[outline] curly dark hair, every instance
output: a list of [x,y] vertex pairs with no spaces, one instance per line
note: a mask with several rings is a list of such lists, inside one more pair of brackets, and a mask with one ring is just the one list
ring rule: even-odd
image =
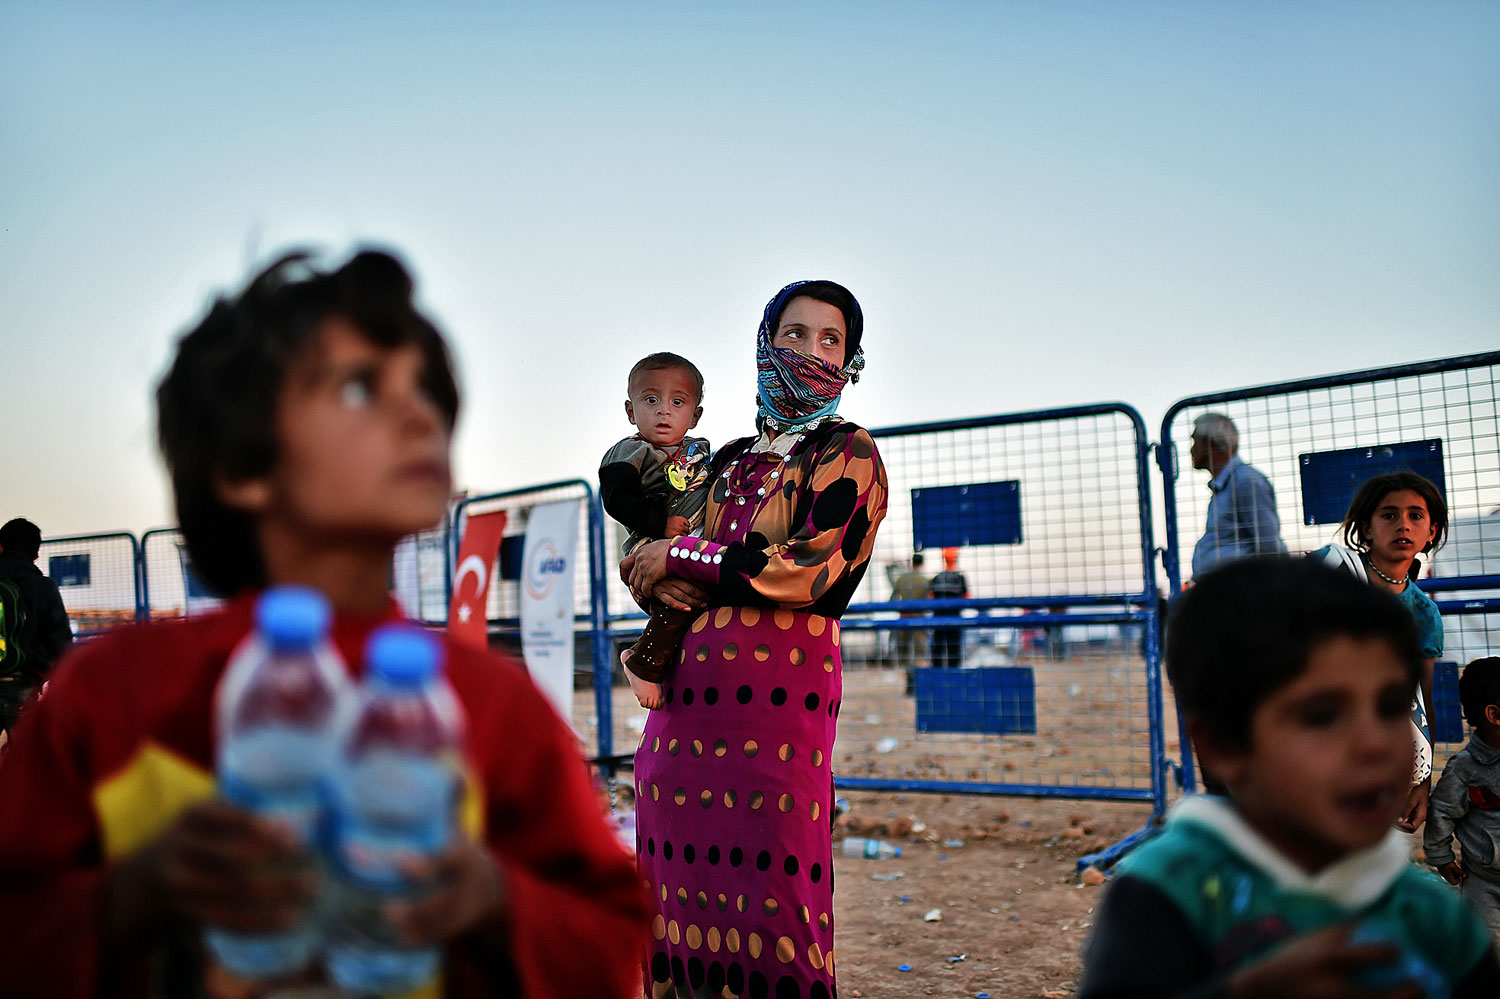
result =
[[215,299],[205,318],[181,338],[170,368],[157,387],[158,439],[173,486],[178,521],[196,572],[213,591],[224,596],[266,585],[265,570],[252,517],[221,502],[216,483],[257,477],[270,472],[278,458],[274,414],[288,368],[314,347],[317,329],[329,318],[343,318],[381,348],[417,344],[425,358],[423,385],[453,428],[459,406],[459,394],[445,341],[436,327],[412,303],[413,281],[403,263],[387,252],[366,248],[333,271],[318,270],[308,252],[287,253],[255,276],[238,296]]

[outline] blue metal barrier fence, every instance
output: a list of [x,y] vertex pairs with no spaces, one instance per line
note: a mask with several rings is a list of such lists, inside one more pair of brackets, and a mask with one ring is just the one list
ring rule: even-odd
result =
[[[1434,700],[1440,716],[1445,704],[1456,705],[1456,693],[1443,687],[1456,681],[1457,665],[1500,650],[1500,440],[1497,430],[1497,387],[1500,383],[1500,350],[1200,395],[1177,401],[1163,418],[1158,456],[1164,489],[1165,545],[1163,555],[1170,595],[1176,596],[1191,573],[1191,551],[1180,540],[1204,534],[1208,501],[1207,474],[1185,473],[1178,453],[1186,454],[1194,420],[1208,411],[1227,415],[1237,427],[1240,458],[1266,474],[1274,489],[1282,539],[1291,553],[1313,550],[1338,541],[1338,526],[1357,486],[1375,474],[1405,468],[1432,478],[1445,495],[1449,509],[1448,543],[1426,558],[1419,585],[1434,596],[1444,617],[1445,654],[1440,659]],[[1437,767],[1463,736],[1462,724],[1450,716],[1437,730]],[[1195,788],[1191,754],[1179,720],[1183,756],[1182,787],[1189,792]]]
[[[889,506],[870,566],[841,625],[844,694],[835,753],[836,787],[1149,802],[1158,815],[1165,809],[1167,786],[1156,613],[1158,603],[1145,426],[1135,409],[1112,403],[874,430],[889,478]],[[893,589],[920,554],[924,579],[936,574],[944,548],[953,548],[970,594],[967,598],[892,600]],[[638,629],[642,619],[618,580],[610,580],[609,607],[630,609],[605,615],[619,641]],[[631,700],[620,711],[635,730],[645,715]],[[611,523],[611,553],[622,532]]]
[[48,538],[42,541],[37,562],[39,568],[58,585],[75,637],[86,637],[138,619],[142,612],[138,571],[139,546],[135,537],[127,532],[106,533]]

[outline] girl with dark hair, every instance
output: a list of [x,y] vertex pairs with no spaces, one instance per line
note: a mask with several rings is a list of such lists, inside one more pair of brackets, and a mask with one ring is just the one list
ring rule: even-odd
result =
[[706,608],[693,622],[635,758],[639,865],[656,907],[646,969],[646,994],[785,996],[826,999],[835,994],[832,895],[832,751],[842,689],[839,620],[864,574],[887,503],[886,473],[869,432],[836,416],[843,389],[863,366],[863,316],[852,294],[833,282],[800,282],[783,288],[767,305],[757,336],[758,436],[731,441],[713,456],[703,536],[654,541],[628,556],[620,568],[638,601],[652,595],[672,606]]
[[1431,703],[1435,659],[1443,652],[1443,629],[1437,605],[1416,585],[1421,563],[1418,557],[1442,546],[1447,530],[1447,506],[1440,490],[1429,479],[1408,470],[1373,476],[1358,489],[1340,526],[1344,545],[1329,545],[1310,554],[1312,558],[1355,575],[1360,580],[1391,593],[1407,608],[1417,625],[1422,647],[1422,669],[1417,700],[1413,703],[1412,716],[1416,754],[1411,794],[1397,826],[1412,832],[1425,821],[1431,785],[1432,750],[1426,708]]

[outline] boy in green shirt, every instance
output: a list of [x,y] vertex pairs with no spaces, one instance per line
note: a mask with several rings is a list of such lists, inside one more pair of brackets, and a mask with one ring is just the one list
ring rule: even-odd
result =
[[1407,841],[1391,827],[1405,801],[1412,761],[1408,701],[1422,663],[1413,624],[1391,597],[1342,574],[1300,559],[1239,560],[1206,575],[1180,601],[1168,631],[1167,670],[1203,769],[1228,788],[1227,796],[1191,796],[1173,809],[1163,834],[1126,859],[1101,905],[1084,963],[1083,997],[1256,997],[1367,996],[1391,999],[1457,999],[1500,995],[1500,969],[1483,924],[1439,879],[1411,864]]

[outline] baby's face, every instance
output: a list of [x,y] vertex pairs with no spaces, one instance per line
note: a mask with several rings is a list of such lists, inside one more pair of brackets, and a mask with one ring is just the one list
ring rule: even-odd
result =
[[1385,639],[1336,636],[1316,645],[1302,674],[1275,692],[1257,708],[1251,719],[1250,748],[1229,753],[1214,769],[1229,787],[1244,819],[1302,868],[1312,873],[1354,851],[1374,846],[1386,835],[1405,803],[1412,773],[1413,745],[1409,709],[1414,687],[1395,650]]
[[665,448],[676,447],[697,423],[702,413],[693,379],[686,370],[675,367],[638,371],[629,383],[629,397],[625,404],[628,419],[637,426],[640,436],[649,443]]

